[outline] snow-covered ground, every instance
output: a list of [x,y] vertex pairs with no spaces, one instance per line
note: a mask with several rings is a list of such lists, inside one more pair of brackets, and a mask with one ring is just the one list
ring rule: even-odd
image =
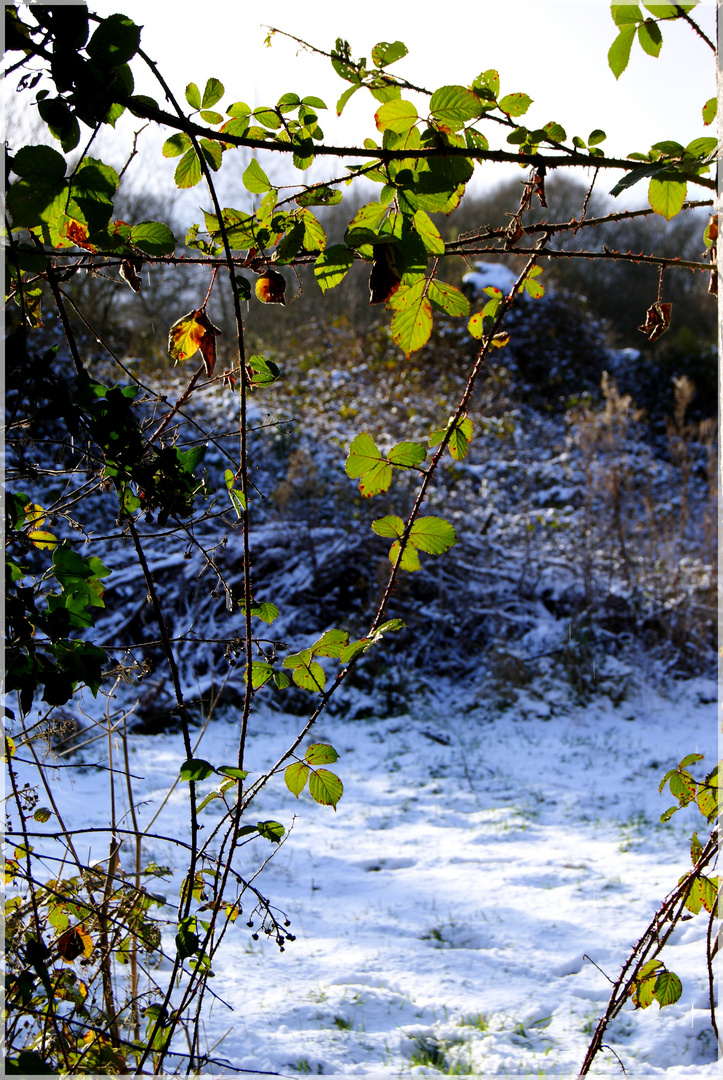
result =
[[[202,1031],[209,1049],[235,1069],[299,1075],[428,1076],[441,1074],[575,1076],[614,977],[663,898],[690,865],[688,837],[706,824],[693,808],[660,825],[659,815],[673,800],[657,790],[663,773],[691,751],[703,752],[706,770],[716,761],[716,690],[713,681],[699,677],[655,691],[641,681],[615,706],[604,696],[585,706],[571,704],[563,693],[542,702],[521,688],[516,703],[502,710],[451,684],[402,717],[324,718],[309,740],[335,745],[344,792],[336,811],[313,803],[305,791],[297,802],[279,777],[264,789],[248,820],[276,819],[292,830],[254,884],[289,916],[295,938],[281,954],[271,938],[254,941],[245,914],[230,928],[218,957]],[[624,1008],[605,1038],[632,1076],[717,1076],[716,1049],[707,1009],[704,914],[682,925],[661,958],[683,981],[681,1001],[663,1010]],[[142,827],[157,813],[185,758],[180,734],[129,736],[134,789]],[[69,826],[108,825],[107,774],[92,768],[49,771]],[[251,777],[274,763],[299,728],[299,718],[269,711],[253,717],[247,759]],[[230,712],[211,719],[195,753],[216,765],[234,761],[238,718]],[[187,831],[187,785],[179,783],[162,809],[152,831],[183,838]],[[184,872],[179,851],[148,841],[144,856]],[[238,871],[251,874],[273,847],[259,837],[240,852],[250,858]],[[599,1055],[592,1074],[623,1074],[611,1051]],[[97,744],[82,751],[88,764],[104,757]],[[209,828],[218,815],[214,801],[201,813]],[[120,864],[131,870],[131,845],[123,848]],[[173,925],[164,946],[173,955]],[[174,888],[156,883],[173,900]]]

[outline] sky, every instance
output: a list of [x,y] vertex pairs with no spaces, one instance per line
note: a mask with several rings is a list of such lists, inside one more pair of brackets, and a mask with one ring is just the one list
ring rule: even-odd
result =
[[[501,93],[528,92],[534,103],[525,119],[533,127],[555,119],[569,134],[586,138],[593,129],[602,128],[609,136],[603,148],[614,157],[647,150],[656,140],[673,139],[684,144],[712,130],[702,128],[701,107],[715,92],[715,67],[710,49],[683,23],[663,25],[663,48],[659,59],[648,57],[636,42],[629,66],[617,82],[607,65],[607,52],[616,34],[607,2],[553,3],[540,0],[460,1],[424,9],[406,0],[393,5],[384,0],[370,0],[358,5],[299,4],[296,0],[279,0],[267,9],[223,0],[209,0],[204,5],[177,0],[170,20],[167,8],[129,0],[104,0],[92,6],[100,15],[121,11],[143,26],[142,44],[180,96],[189,80],[202,87],[210,75],[222,80],[228,92],[223,102],[243,100],[254,106],[273,104],[283,92],[321,95],[330,109],[322,124],[328,142],[347,144],[375,135],[372,116],[377,106],[366,91],[355,96],[340,120],[333,116],[336,99],[345,86],[333,72],[327,58],[305,52],[297,43],[276,35],[270,48],[263,43],[267,33],[264,21],[329,51],[338,35],[350,41],[354,57],[368,56],[377,40],[405,42],[410,54],[390,70],[432,90],[444,84],[469,84],[481,71],[495,67],[500,73]],[[715,36],[715,3],[705,0],[694,13],[710,37]],[[138,90],[159,98],[158,88],[145,80],[135,64]]]

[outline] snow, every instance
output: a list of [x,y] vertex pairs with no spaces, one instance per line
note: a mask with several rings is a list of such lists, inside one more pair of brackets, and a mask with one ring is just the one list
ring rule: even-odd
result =
[[498,288],[505,296],[510,292],[516,281],[516,275],[505,265],[483,262],[475,262],[475,270],[464,275],[462,280],[463,284],[471,289],[477,294],[482,293],[484,289],[491,287]]
[[[604,695],[579,706],[559,687],[535,695],[529,686],[506,708],[444,681],[406,715],[388,718],[358,705],[356,720],[325,716],[308,741],[335,745],[345,791],[336,811],[313,803],[305,791],[297,802],[279,776],[262,790],[247,820],[279,819],[291,832],[277,850],[259,837],[241,850],[236,868],[249,876],[273,853],[255,884],[289,917],[295,938],[281,954],[271,938],[254,941],[246,924],[253,905],[243,897],[244,915],[230,929],[214,962],[213,999],[207,998],[202,1037],[232,1069],[274,1072],[293,1077],[311,1074],[376,1077],[430,1076],[453,1071],[477,1075],[575,1075],[614,977],[662,900],[689,866],[688,836],[706,828],[696,811],[682,811],[663,826],[658,817],[672,800],[657,793],[661,775],[693,749],[705,754],[708,769],[716,759],[715,683],[701,676],[657,691],[629,670],[626,693],[616,706]],[[681,1001],[663,1010],[624,1008],[605,1038],[631,1074],[671,1077],[718,1075],[704,979],[705,917],[683,924],[661,957],[684,982]],[[188,832],[185,784],[162,803],[185,757],[180,734],[130,734],[130,763],[140,822],[163,835],[184,837]],[[48,772],[67,826],[109,825],[107,774],[91,765],[104,760],[98,744],[81,752],[87,767]],[[304,721],[262,708],[252,718],[247,760],[251,780],[278,759]],[[218,766],[235,760],[239,716],[230,709],[211,718],[193,752]],[[174,899],[184,868],[178,848],[147,840],[145,856],[174,868],[174,881],[152,886],[169,897],[164,946],[173,955]],[[592,1075],[621,1074],[612,1052],[599,1055]],[[217,800],[200,814],[208,832],[219,816]],[[122,847],[121,866],[131,872],[131,842]],[[20,780],[34,782],[34,773],[20,764]],[[107,836],[91,852],[103,858]],[[201,795],[214,786],[211,778],[200,785]]]

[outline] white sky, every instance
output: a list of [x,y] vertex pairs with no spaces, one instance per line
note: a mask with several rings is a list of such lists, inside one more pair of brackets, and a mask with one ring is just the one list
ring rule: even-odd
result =
[[[711,130],[703,128],[700,109],[715,92],[715,64],[711,50],[685,24],[663,24],[663,50],[657,60],[644,54],[636,41],[629,66],[617,83],[607,65],[607,51],[616,34],[608,4],[586,0],[570,3],[535,0],[457,0],[428,5],[408,0],[367,0],[358,4],[302,4],[295,0],[279,0],[267,6],[239,4],[237,0],[178,1],[171,6],[130,0],[104,0],[92,6],[100,15],[121,11],[143,26],[142,46],[157,63],[180,98],[188,80],[202,87],[209,76],[220,78],[228,93],[219,105],[242,99],[253,106],[273,104],[285,91],[322,96],[331,112],[320,117],[327,141],[342,145],[374,135],[373,113],[377,106],[366,91],[356,94],[338,122],[334,115],[334,103],[345,86],[324,57],[311,55],[277,34],[270,49],[263,45],[266,32],[258,18],[264,14],[276,26],[330,51],[337,35],[349,39],[354,56],[369,55],[377,40],[403,40],[410,54],[391,69],[430,89],[450,83],[467,84],[488,67],[500,72],[502,93],[525,91],[535,100],[524,122],[537,127],[551,120],[561,123],[569,135],[587,136],[594,127],[607,131],[606,152],[617,157],[648,149],[653,142],[668,138],[684,143]],[[715,2],[704,0],[694,14],[711,39],[715,37]],[[136,62],[137,89],[160,99],[159,88],[142,78]],[[495,125],[487,125],[491,145],[507,148]]]

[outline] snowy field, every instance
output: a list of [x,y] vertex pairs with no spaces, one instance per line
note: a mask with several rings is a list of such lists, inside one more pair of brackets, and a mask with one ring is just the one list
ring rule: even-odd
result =
[[[705,824],[694,809],[679,813],[665,826],[657,819],[672,800],[656,791],[663,772],[692,750],[703,752],[708,770],[716,759],[715,684],[702,678],[672,685],[665,696],[641,687],[616,707],[603,697],[587,707],[541,703],[522,691],[515,706],[497,714],[453,687],[418,714],[384,719],[324,720],[309,741],[334,744],[345,791],[336,811],[313,803],[305,791],[297,802],[279,779],[266,787],[250,820],[274,818],[294,828],[255,883],[290,918],[296,940],[281,954],[271,939],[253,940],[244,915],[230,930],[215,964],[214,1001],[203,1025],[207,1046],[234,1069],[300,1076],[311,1073],[390,1077],[453,1074],[533,1076],[576,1075],[596,1020],[605,1007],[611,985],[585,954],[613,979],[665,894],[690,865],[687,837]],[[683,997],[673,1007],[621,1012],[606,1038],[632,1076],[717,1076],[716,1051],[707,1006],[704,960],[705,917],[700,916],[678,930],[662,958],[683,979]],[[180,735],[132,736],[131,765],[142,824],[154,817],[184,758]],[[52,771],[57,796],[74,825],[107,824],[107,774],[90,768]],[[255,773],[272,764],[298,729],[299,719],[269,712],[254,721],[247,762]],[[232,718],[215,717],[208,726],[195,753],[218,765],[234,761],[236,727]],[[179,838],[187,835],[186,785],[178,783],[153,829]],[[177,851],[148,841],[144,856],[183,870]],[[251,874],[272,847],[259,838],[242,850],[251,861],[239,871]],[[599,1054],[593,1075],[622,1074],[613,1054]],[[211,826],[218,801],[201,814]],[[132,852],[127,845],[120,859],[130,871]],[[174,952],[170,929],[166,949]]]

